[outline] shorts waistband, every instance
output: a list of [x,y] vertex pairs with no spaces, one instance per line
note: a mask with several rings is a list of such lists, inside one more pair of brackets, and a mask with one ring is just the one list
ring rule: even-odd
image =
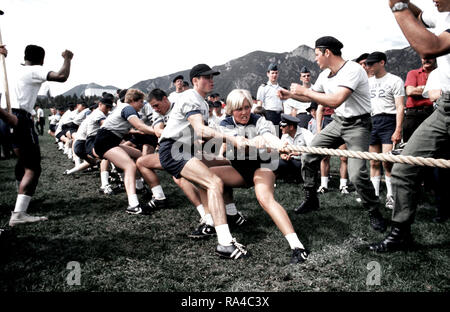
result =
[[371,113],[368,113],[364,114],[356,116],[346,118],[344,117],[339,117],[346,122],[354,122],[358,120],[364,119],[368,118],[367,119],[371,117],[370,114]]

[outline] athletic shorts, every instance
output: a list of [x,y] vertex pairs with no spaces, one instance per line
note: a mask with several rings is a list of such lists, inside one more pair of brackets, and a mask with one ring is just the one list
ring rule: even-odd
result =
[[395,130],[396,126],[396,114],[379,114],[371,117],[372,123],[372,128],[370,140],[370,145],[387,144],[393,144],[391,138]]
[[69,131],[71,134],[76,133],[79,127],[80,126],[76,124],[72,122],[71,124],[70,122],[67,126],[67,131],[65,132]]
[[96,158],[93,153],[94,145],[96,136],[89,136],[91,137],[87,137],[85,145],[86,154],[92,156],[90,157]]
[[100,128],[95,138],[94,147],[96,153],[99,157],[103,159],[106,152],[112,148],[119,146],[122,140],[123,139],[119,137],[112,132],[104,128]]
[[57,139],[59,140],[57,141],[61,141],[61,137],[66,133],[62,132],[64,131],[62,130],[56,134],[55,137]]
[[49,129],[51,132],[55,132],[56,128],[56,125],[52,124],[49,125]]
[[73,146],[74,153],[80,158],[85,160],[87,159],[86,148],[85,146],[86,140],[76,140]]
[[158,143],[158,139],[155,135],[141,134],[133,134],[131,139],[130,140],[133,144],[137,146],[141,146],[145,144],[147,144],[155,148],[157,148],[156,147]]
[[160,142],[159,157],[162,168],[174,177],[178,179],[181,178],[181,172],[186,164],[190,159],[194,157],[192,150],[184,152],[183,150],[183,146],[181,143],[179,148],[174,147],[175,140],[167,139]]
[[21,156],[19,159],[19,161],[23,167],[30,169],[40,169],[41,156],[40,152],[40,148],[37,134],[35,130],[34,124],[30,114],[24,110],[20,109],[12,109],[12,113],[18,118],[18,122],[17,126],[13,127],[11,138],[12,146],[14,148],[18,148]]

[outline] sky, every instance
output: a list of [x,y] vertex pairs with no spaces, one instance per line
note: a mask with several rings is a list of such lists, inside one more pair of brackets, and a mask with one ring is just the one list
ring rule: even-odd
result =
[[[342,52],[345,59],[354,59],[364,52],[382,51],[407,47],[407,43],[388,6],[388,0],[219,0],[61,0],[1,0],[0,7],[6,13],[0,17],[0,28],[2,39],[8,50],[6,62],[9,85],[14,81],[14,68],[22,63],[25,46],[29,44],[41,45],[46,51],[45,65],[49,70],[58,71],[63,63],[61,54],[66,48],[74,53],[69,80],[64,83],[48,82],[40,91],[50,88],[52,97],[62,93],[78,85],[94,82],[103,86],[110,85],[120,88],[126,88],[140,81],[167,75],[179,71],[191,68],[200,63],[205,63],[212,67],[240,57],[257,50],[278,53],[289,52],[301,45],[313,47],[316,39],[328,35],[338,38],[344,45]],[[411,1],[422,9],[435,9],[432,0],[417,0]]]

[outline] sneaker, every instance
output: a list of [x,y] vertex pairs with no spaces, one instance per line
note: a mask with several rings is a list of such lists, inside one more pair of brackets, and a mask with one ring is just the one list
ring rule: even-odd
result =
[[69,170],[68,169],[64,171],[63,174],[64,175],[69,175]]
[[347,185],[343,186],[340,188],[340,193],[343,194],[348,194],[350,193]]
[[322,186],[320,186],[317,191],[318,194],[323,194],[328,192],[328,189],[326,187]]
[[374,209],[369,211],[369,220],[371,225],[373,229],[382,233],[386,231],[387,227],[386,223],[383,217],[378,209]]
[[148,204],[149,209],[154,211],[156,210],[163,209],[167,208],[167,199],[165,199],[159,200],[153,197],[148,203],[147,206]]
[[13,227],[13,226],[21,224],[38,222],[40,221],[44,221],[48,220],[48,218],[43,216],[44,217],[39,217],[28,215],[27,213],[23,212],[12,212],[12,214],[9,222],[9,226]]
[[393,196],[387,196],[386,201],[385,207],[391,210],[395,209],[394,208],[395,202]]
[[188,237],[197,239],[209,237],[213,236],[217,233],[216,232],[214,227],[203,222],[190,234],[189,233]]
[[110,195],[114,194],[114,191],[111,185],[109,184],[108,184],[104,187],[100,187],[99,192],[104,194],[106,195]]
[[240,226],[244,224],[247,220],[242,214],[242,213],[238,211],[236,215],[227,215],[227,223],[231,226]]
[[293,264],[295,264],[305,262],[309,255],[309,251],[305,249],[299,248],[295,248],[293,251],[293,252],[290,263]]
[[139,214],[145,214],[143,209],[142,209],[140,205],[136,205],[138,206],[132,207],[128,206],[126,210],[127,213],[132,214],[138,215]]
[[229,259],[238,259],[238,258],[247,256],[248,251],[246,250],[244,245],[237,243],[237,242],[233,237],[232,244],[229,246],[217,245],[215,252],[220,256],[218,257]]

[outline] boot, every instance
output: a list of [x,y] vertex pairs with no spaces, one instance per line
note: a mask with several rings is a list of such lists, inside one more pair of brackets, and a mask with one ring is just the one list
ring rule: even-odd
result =
[[413,240],[410,229],[410,225],[403,224],[399,223],[394,223],[389,234],[380,242],[369,245],[369,250],[376,252],[391,252],[400,250],[404,250],[411,246]]
[[319,208],[319,201],[317,195],[317,194],[314,188],[305,188],[305,197],[304,201],[293,211],[297,214],[304,214],[314,210],[318,210]]
[[369,218],[370,224],[374,230],[378,231],[382,233],[386,231],[387,227],[386,222],[379,210],[378,208],[374,208],[374,209],[369,210]]

